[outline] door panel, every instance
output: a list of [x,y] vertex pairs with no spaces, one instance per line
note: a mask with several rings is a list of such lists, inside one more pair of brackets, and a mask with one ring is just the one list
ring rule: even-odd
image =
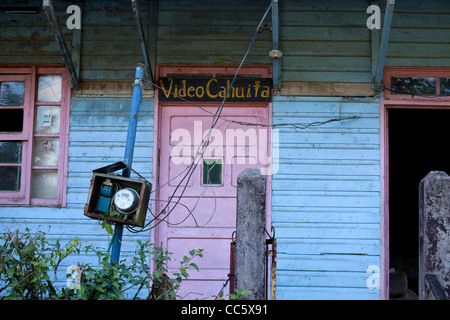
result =
[[[166,220],[157,225],[157,243],[173,253],[172,258],[168,265],[170,273],[176,271],[180,265],[179,261],[192,249],[204,249],[204,257],[195,260],[201,271],[191,270],[189,280],[183,282],[180,296],[190,293],[185,299],[203,299],[214,298],[220,291],[229,274],[230,256],[229,256],[231,237],[236,227],[236,182],[238,174],[247,168],[259,168],[258,157],[258,143],[265,143],[267,148],[267,141],[259,141],[259,129],[267,130],[259,126],[250,126],[219,120],[212,133],[210,150],[201,158],[189,181],[185,180],[181,183],[204,135],[211,126],[212,117],[217,107],[204,107],[210,114],[197,107],[175,106],[161,106],[160,177],[159,185],[163,186],[158,194],[161,200],[158,206],[158,212],[166,209],[161,216]],[[240,106],[238,107],[224,107],[221,117],[236,121],[267,124],[268,120],[268,106]],[[180,204],[174,205],[181,195]],[[166,205],[171,198],[173,203]],[[208,171],[210,176],[204,176]]]

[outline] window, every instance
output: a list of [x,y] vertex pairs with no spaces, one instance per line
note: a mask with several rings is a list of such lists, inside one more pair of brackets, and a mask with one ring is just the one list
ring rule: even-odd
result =
[[64,68],[49,68],[34,67],[30,68],[0,68],[0,205],[37,205],[60,206],[65,205],[67,158],[67,146],[70,89],[66,72]]
[[221,185],[222,183],[222,161],[219,159],[203,159],[203,185]]
[[448,101],[450,97],[450,68],[427,68],[405,67],[386,67],[384,76],[386,89],[385,94],[385,99],[408,100],[424,100],[428,99]]
[[408,77],[391,77],[391,90],[392,94],[403,94],[426,95],[436,95],[436,78]]

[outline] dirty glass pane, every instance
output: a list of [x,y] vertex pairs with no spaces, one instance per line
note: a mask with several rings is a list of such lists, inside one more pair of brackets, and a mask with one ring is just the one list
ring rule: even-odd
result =
[[21,160],[22,142],[18,141],[0,141],[0,163],[13,163],[17,164],[21,162]]
[[204,159],[203,162],[203,183],[204,185],[217,184],[222,184],[222,163],[220,159]]
[[0,85],[0,106],[22,106],[24,102],[25,86],[25,82],[2,82]]
[[33,165],[36,166],[49,166],[49,167],[58,165],[59,151],[59,138],[34,138],[34,150]]
[[57,195],[57,170],[32,170],[32,189],[31,196],[32,198],[51,199],[55,199]]
[[0,132],[5,133],[22,132],[23,130],[23,109],[6,109],[0,108]]
[[450,95],[450,78],[440,78],[440,95]]
[[20,167],[0,167],[0,191],[19,191],[20,189]]
[[391,86],[392,94],[403,94],[426,95],[432,95],[436,94],[436,78],[404,77],[391,77]]
[[38,102],[61,102],[62,82],[62,75],[43,75],[39,76],[38,85]]
[[43,134],[58,134],[60,129],[60,106],[39,106],[36,108],[35,129],[34,133]]

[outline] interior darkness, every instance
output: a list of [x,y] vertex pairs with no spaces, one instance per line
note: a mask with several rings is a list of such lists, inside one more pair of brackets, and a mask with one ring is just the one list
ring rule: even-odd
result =
[[0,109],[0,132],[22,132],[23,130],[23,109]]
[[388,113],[389,151],[389,226],[390,268],[407,273],[409,288],[417,294],[418,284],[418,191],[419,182],[431,171],[443,171],[450,174],[450,156],[448,152],[448,146],[450,115],[450,110],[442,109],[389,109]]

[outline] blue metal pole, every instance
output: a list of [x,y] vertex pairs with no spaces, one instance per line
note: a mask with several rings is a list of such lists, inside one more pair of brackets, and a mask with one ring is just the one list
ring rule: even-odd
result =
[[[125,150],[124,161],[125,165],[131,166],[133,157],[135,142],[137,127],[139,110],[141,99],[142,94],[141,89],[141,79],[143,79],[144,72],[144,68],[141,66],[137,66],[136,69],[132,100],[129,121],[127,137]],[[120,257],[120,253],[123,231],[123,225],[116,223],[114,232],[113,239],[111,255],[111,263],[118,263]],[[130,170],[127,168],[122,171],[122,176],[129,177],[130,175]]]

